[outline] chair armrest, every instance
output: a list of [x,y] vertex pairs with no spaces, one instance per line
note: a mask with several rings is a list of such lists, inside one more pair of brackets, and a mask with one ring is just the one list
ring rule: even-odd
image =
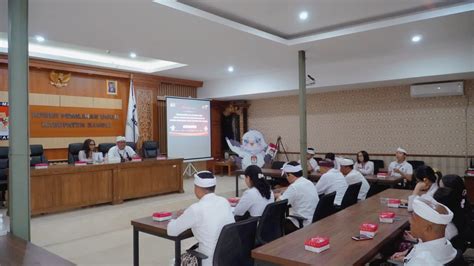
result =
[[201,260],[201,261],[208,258],[208,256],[204,255],[205,254],[199,252],[195,250],[190,250],[192,249],[188,250],[187,249],[187,253],[188,253],[196,257],[197,258],[199,259],[197,260]]
[[303,222],[308,219],[305,218],[300,216],[294,215],[289,215],[287,216],[293,218],[297,220],[299,224],[299,228],[303,228]]

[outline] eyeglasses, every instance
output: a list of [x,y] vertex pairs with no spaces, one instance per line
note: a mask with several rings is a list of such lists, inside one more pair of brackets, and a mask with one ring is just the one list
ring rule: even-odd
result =
[[90,143],[89,146],[95,146],[95,143]]

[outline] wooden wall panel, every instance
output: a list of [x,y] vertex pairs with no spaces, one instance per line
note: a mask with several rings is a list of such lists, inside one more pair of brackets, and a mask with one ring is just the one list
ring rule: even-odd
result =
[[[69,106],[84,110],[89,112],[91,107],[103,110],[93,110],[96,112],[120,114],[120,119],[113,124],[113,130],[82,130],[69,133],[61,132],[58,136],[57,131],[40,129],[38,126],[41,121],[32,121],[30,133],[32,137],[43,137],[48,139],[61,136],[80,137],[92,136],[105,137],[123,135],[125,126],[129,92],[130,78],[133,78],[135,90],[137,94],[137,100],[141,137],[139,141],[148,140],[158,141],[166,152],[166,132],[162,128],[166,123],[159,123],[160,109],[157,100],[158,95],[189,97],[197,97],[197,88],[202,86],[202,81],[185,80],[153,75],[140,74],[55,62],[42,60],[30,59],[30,70],[29,79],[31,103],[35,103],[39,106],[31,106],[35,110],[41,105],[42,110],[55,110],[50,106]],[[0,96],[6,100],[7,96],[4,92],[8,91],[8,78],[7,59],[6,55],[0,55]],[[67,87],[57,88],[50,84],[49,75],[52,70],[65,73],[72,73],[72,77]],[[49,150],[45,145],[46,155],[51,159],[65,159],[67,155],[67,145],[63,147],[53,147]],[[106,80],[117,80],[118,84],[117,95],[107,95]],[[7,141],[2,141],[0,146],[8,145]]]

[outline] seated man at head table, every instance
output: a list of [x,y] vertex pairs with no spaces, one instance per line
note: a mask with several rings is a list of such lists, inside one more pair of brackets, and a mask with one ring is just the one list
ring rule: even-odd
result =
[[413,168],[411,164],[406,161],[407,153],[408,152],[404,149],[399,147],[396,152],[396,161],[391,162],[389,165],[388,170],[388,175],[390,176],[399,177],[403,177],[405,180],[410,181],[412,180],[413,170]]
[[324,174],[323,174],[315,186],[319,194],[328,194],[336,191],[336,196],[334,202],[335,205],[341,205],[342,200],[346,191],[348,187],[347,181],[341,172],[335,166],[332,168]]
[[96,152],[96,145],[94,140],[90,139],[86,139],[83,145],[82,150],[80,150],[78,155],[79,161],[91,163],[94,162],[102,162],[103,160],[103,156],[101,152]]
[[198,240],[199,246],[197,251],[209,257],[201,262],[203,266],[208,266],[212,265],[214,251],[222,228],[226,225],[235,222],[234,217],[229,202],[224,198],[214,194],[216,186],[216,179],[212,173],[208,171],[202,171],[194,174],[194,192],[199,201],[193,204],[189,207],[176,219],[172,219],[169,223],[167,229],[168,236],[177,236],[186,230],[191,229],[195,238]]
[[[307,162],[307,169],[308,173],[315,173],[319,171],[319,166],[317,162],[314,158],[315,153],[315,149],[313,148],[307,148],[306,160]],[[297,162],[301,164],[301,160],[300,160]]]
[[[283,174],[285,174],[290,186],[281,194],[279,193],[275,193],[275,197],[279,200],[287,199],[290,206],[291,204],[290,214],[304,218],[303,225],[304,226],[311,224],[315,209],[319,201],[318,193],[313,183],[304,177],[301,165],[294,161],[285,164],[281,169]],[[285,223],[285,233],[287,234],[297,230],[299,227],[299,223],[295,218],[289,217]]]
[[118,161],[123,162],[133,160],[131,159],[139,156],[136,153],[131,147],[126,145],[126,138],[122,136],[118,136],[116,139],[116,146],[111,147],[108,152],[107,157],[107,158],[109,162],[114,161]]
[[354,163],[353,160],[349,159],[343,159],[340,163],[341,167],[340,168],[341,173],[345,176],[347,184],[350,185],[355,183],[362,182],[361,188],[360,188],[358,196],[358,200],[365,200],[370,187],[369,183],[361,173],[353,168]]
[[453,213],[445,206],[435,201],[434,199],[417,197],[413,200],[414,213],[410,219],[411,233],[414,237],[420,239],[420,242],[414,246],[412,250],[406,255],[401,252],[395,253],[391,258],[391,260],[403,262],[407,266],[415,265],[444,265],[454,260],[456,256],[457,252],[453,247],[449,240],[446,239],[445,234],[446,227],[451,221],[453,217]]

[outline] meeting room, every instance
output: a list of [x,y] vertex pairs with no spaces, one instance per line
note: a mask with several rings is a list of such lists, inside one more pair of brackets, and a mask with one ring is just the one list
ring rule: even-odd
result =
[[310,0],[119,0],[0,0],[0,265],[78,265],[239,266],[262,265],[364,265],[368,266],[421,265],[474,265],[474,2],[470,0]]

